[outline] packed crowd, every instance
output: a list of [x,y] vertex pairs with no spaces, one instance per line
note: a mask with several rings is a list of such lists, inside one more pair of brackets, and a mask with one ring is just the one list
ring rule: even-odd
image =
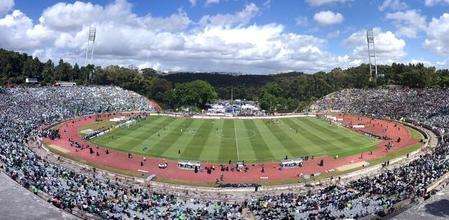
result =
[[[419,198],[424,195],[428,186],[448,171],[449,142],[442,140],[435,150],[422,156],[405,166],[385,171],[377,176],[363,178],[344,185],[336,185],[302,194],[300,192],[249,198],[243,202],[226,202],[208,199],[188,198],[167,193],[156,193],[140,185],[120,182],[98,175],[76,172],[68,168],[48,162],[29,149],[26,144],[28,139],[44,134],[36,131],[39,127],[77,116],[103,112],[126,111],[152,111],[146,99],[134,93],[115,87],[83,87],[55,88],[46,87],[30,89],[8,89],[4,94],[0,94],[0,160],[6,173],[17,182],[34,192],[40,191],[49,195],[53,204],[58,207],[69,211],[78,210],[104,218],[113,219],[133,218],[138,219],[174,219],[237,219],[242,218],[242,210],[249,210],[257,219],[320,218],[355,218],[374,214],[381,215],[388,213],[393,206],[403,200]],[[446,128],[445,121],[448,117],[445,110],[449,99],[449,90],[430,90],[380,89],[378,90],[346,90],[327,97],[315,104],[316,109],[336,108],[346,112],[398,118],[405,117],[440,128]]]
[[440,129],[444,129],[443,133],[449,131],[449,90],[445,89],[410,89],[397,87],[392,88],[374,89],[348,89],[333,93],[318,101],[314,106],[318,110],[322,110],[331,109],[358,114],[368,115],[376,117],[383,117],[387,116],[392,118],[399,119],[404,118],[428,125]]
[[53,204],[58,207],[69,211],[78,210],[104,218],[152,218],[150,219],[196,217],[205,216],[213,218],[238,218],[241,212],[240,207],[230,203],[225,206],[218,202],[204,202],[180,199],[172,195],[154,193],[141,186],[131,186],[127,184],[111,180],[104,177],[75,172],[67,168],[50,163],[37,155],[26,146],[27,139],[40,135],[50,135],[46,133],[38,133],[36,128],[81,115],[86,115],[104,112],[127,111],[154,111],[149,105],[148,100],[134,93],[115,87],[62,87],[58,88],[44,87],[45,88],[21,89],[8,89],[6,93],[0,94],[0,161],[3,165],[6,173],[17,182],[34,192],[42,191],[50,196]]

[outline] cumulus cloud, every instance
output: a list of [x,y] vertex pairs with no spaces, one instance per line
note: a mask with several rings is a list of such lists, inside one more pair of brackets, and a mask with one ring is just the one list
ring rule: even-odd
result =
[[428,25],[426,34],[427,34],[426,38],[424,42],[424,46],[428,49],[437,54],[445,56],[449,54],[448,47],[449,49],[449,13],[445,13],[438,18],[433,18],[431,22]]
[[312,6],[320,6],[328,4],[337,3],[344,3],[352,1],[353,0],[307,0],[307,3]]
[[214,16],[207,15],[202,17],[199,23],[204,26],[211,25],[216,26],[220,26],[239,25],[237,24],[243,25],[247,24],[256,16],[259,11],[259,8],[253,3],[249,3],[251,4],[246,5],[244,9],[234,14],[222,14],[212,15]]
[[206,5],[215,4],[221,3],[220,2],[220,0],[206,0]]
[[252,23],[251,19],[259,13],[259,8],[254,4],[249,4],[234,13],[205,16],[197,21],[192,21],[182,9],[166,17],[155,17],[150,14],[140,15],[134,14],[132,4],[124,0],[118,0],[104,6],[87,2],[59,3],[45,9],[39,19],[34,21],[20,11],[14,11],[0,19],[0,47],[27,52],[45,60],[50,58],[56,60],[62,58],[70,62],[83,63],[83,50],[87,44],[89,27],[95,26],[97,31],[94,63],[98,65],[131,65],[143,67],[147,66],[167,71],[183,70],[188,71],[211,71],[257,73],[271,73],[292,70],[310,72],[329,70],[337,66],[342,67],[359,64],[359,60],[353,61],[350,56],[337,56],[327,51],[327,40],[318,37],[290,32],[282,25],[274,23],[264,25]]
[[13,9],[15,3],[14,0],[1,0],[0,3],[0,16],[1,16],[7,13],[12,9]]
[[429,61],[420,59],[412,59],[407,63],[416,64],[424,64],[426,66],[435,66],[435,64]]
[[320,11],[314,15],[314,20],[321,25],[332,25],[341,23],[344,19],[343,15],[337,12],[337,13],[330,11]]
[[9,48],[15,50],[22,50],[30,48],[36,48],[39,44],[40,38],[34,34],[37,31],[33,29],[33,25],[32,20],[20,11],[16,10],[6,16],[0,20],[0,48]]
[[417,36],[418,32],[426,29],[426,18],[417,11],[415,10],[407,10],[409,11],[404,11],[392,13],[387,13],[386,18],[393,21],[395,25],[398,29],[397,33],[402,36],[411,37],[409,38],[414,38]]
[[449,59],[445,59],[445,60],[434,62],[436,63],[433,63],[437,68],[444,69],[444,68],[447,69],[449,68]]
[[331,32],[326,35],[326,37],[330,39],[339,37],[341,33],[339,30],[338,30]]
[[196,6],[197,0],[189,0],[189,1],[192,6]]
[[300,16],[296,18],[295,21],[297,26],[300,26],[305,27],[309,25],[309,21],[307,17],[303,16]]
[[99,18],[100,20],[103,13],[103,7],[96,5],[91,4],[93,3],[76,2],[72,4],[66,3],[60,3],[55,4],[51,7],[46,9],[43,13],[39,20],[41,24],[51,29],[61,31],[79,31],[83,25],[92,23],[95,19]]
[[[406,55],[405,49],[406,43],[403,39],[398,38],[395,34],[389,31],[383,31],[379,28],[374,28],[376,53],[377,57],[378,63],[387,64],[389,63],[402,61],[402,60]],[[367,62],[368,52],[367,48],[366,35],[366,30],[362,30],[352,34],[344,41],[344,45],[352,51],[352,55],[354,59],[359,59]]]
[[428,6],[434,6],[438,4],[449,4],[449,0],[425,0],[425,5]]
[[404,2],[400,0],[384,0],[382,4],[379,7],[379,9],[380,11],[391,10],[395,11],[404,10],[408,8],[408,5]]

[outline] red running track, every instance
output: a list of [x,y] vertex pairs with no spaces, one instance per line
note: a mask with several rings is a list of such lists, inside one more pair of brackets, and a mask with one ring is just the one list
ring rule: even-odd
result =
[[[237,171],[234,169],[235,165],[224,165],[229,167],[229,171],[221,171],[220,164],[202,163],[201,168],[198,173],[194,173],[194,171],[181,169],[177,167],[177,161],[163,159],[161,158],[147,158],[144,162],[144,157],[139,155],[132,155],[132,158],[128,158],[128,153],[118,151],[109,149],[109,154],[106,154],[106,148],[101,147],[85,140],[78,134],[80,127],[93,123],[98,117],[102,120],[107,120],[113,117],[118,117],[114,114],[104,114],[106,115],[89,116],[79,119],[75,119],[67,121],[61,124],[59,130],[61,137],[55,140],[45,139],[45,143],[58,146],[64,148],[71,156],[91,163],[122,170],[131,171],[132,173],[153,174],[158,178],[168,179],[179,182],[190,184],[209,184],[214,183],[222,176],[223,183],[263,183],[269,181],[279,181],[297,179],[301,175],[307,175],[319,173],[325,173],[344,165],[370,160],[386,156],[388,152],[386,148],[387,144],[391,143],[392,148],[388,151],[394,151],[398,149],[416,144],[419,140],[414,140],[405,126],[395,122],[348,115],[340,115],[336,117],[343,119],[342,123],[350,127],[356,124],[364,124],[366,127],[358,131],[389,139],[380,141],[376,150],[359,154],[336,159],[329,156],[316,157],[305,161],[303,167],[288,168],[280,169],[279,163],[269,163],[247,164],[248,171]],[[80,143],[84,149],[80,149],[73,146],[69,140]],[[159,169],[158,164],[165,161],[169,166],[165,169]],[[209,175],[203,167],[216,167]],[[320,160],[324,160],[324,166],[319,166]],[[89,146],[93,149],[94,154],[90,154]],[[261,172],[263,166],[265,172]],[[396,141],[400,137],[400,142]]]

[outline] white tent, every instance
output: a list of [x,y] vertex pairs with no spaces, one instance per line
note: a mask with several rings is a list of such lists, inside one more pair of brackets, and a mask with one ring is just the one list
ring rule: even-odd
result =
[[184,169],[195,169],[195,167],[199,168],[201,167],[201,163],[198,161],[179,161],[178,163],[178,167]]
[[303,164],[303,159],[301,158],[295,158],[297,159],[293,159],[283,160],[280,164],[280,166],[283,167],[287,168],[294,167],[302,166]]

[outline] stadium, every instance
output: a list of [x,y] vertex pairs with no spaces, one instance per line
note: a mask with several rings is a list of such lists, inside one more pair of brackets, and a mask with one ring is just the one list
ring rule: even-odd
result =
[[[424,49],[446,56],[449,14],[443,12],[449,5],[446,1],[407,2],[386,0],[381,2],[318,0],[265,2],[204,0],[176,1],[152,0],[150,6],[136,0],[80,1],[70,2],[2,0],[0,4],[0,219],[243,219],[247,220],[278,219],[449,219],[449,79],[448,60],[440,61],[416,47],[416,42],[423,41]],[[371,18],[380,15],[384,24],[374,25]],[[417,54],[433,61],[416,61]],[[429,19],[420,13],[431,16],[441,12],[442,16]],[[436,10],[428,10],[435,5],[444,6]]]
[[[309,218],[313,216],[321,218],[363,217],[384,217],[405,209],[438,190],[446,176],[448,146],[441,135],[446,117],[437,113],[446,107],[439,101],[448,94],[445,90],[408,90],[397,89],[343,90],[329,95],[313,103],[307,113],[270,116],[245,116],[234,118],[156,112],[157,106],[145,97],[117,87],[92,87],[74,86],[7,89],[1,94],[3,102],[2,107],[2,170],[12,179],[57,207],[80,218],[121,218],[126,216],[136,218],[170,217],[255,218]],[[386,96],[401,106],[400,110],[390,108]],[[430,111],[422,103],[433,103],[435,107]],[[315,202],[321,203],[321,209],[315,209]]]
[[301,179],[331,177],[387,161],[390,157],[394,159],[416,153],[423,144],[423,135],[411,127],[385,120],[375,120],[365,117],[346,115],[330,116],[326,119],[319,119],[317,115],[293,115],[258,117],[222,118],[217,117],[156,114],[135,112],[88,116],[58,124],[55,132],[59,138],[43,140],[48,149],[67,157],[85,161],[97,166],[127,174],[173,183],[177,182],[190,185],[221,186],[236,186],[240,184],[271,185],[278,183],[294,183]]

